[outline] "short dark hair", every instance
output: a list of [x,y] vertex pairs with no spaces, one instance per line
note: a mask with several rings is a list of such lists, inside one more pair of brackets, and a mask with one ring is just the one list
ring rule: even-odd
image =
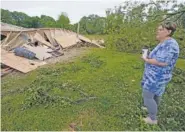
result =
[[166,30],[171,30],[171,32],[169,36],[172,36],[176,30],[176,24],[175,23],[170,21],[165,21],[167,22],[164,22],[160,24],[162,27],[168,29]]

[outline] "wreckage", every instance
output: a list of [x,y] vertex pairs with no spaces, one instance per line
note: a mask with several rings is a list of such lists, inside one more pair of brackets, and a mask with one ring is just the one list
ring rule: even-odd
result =
[[[4,23],[1,22],[1,67],[5,65],[5,73],[13,68],[21,72],[26,73],[33,70],[42,65],[46,64],[45,60],[51,58],[60,56],[65,55],[63,51],[66,49],[72,48],[78,45],[85,46],[92,46],[102,48],[104,47],[100,45],[83,36],[71,31],[59,28],[27,28],[19,27],[17,26]],[[1,75],[4,75],[2,71],[4,70],[1,70]]]

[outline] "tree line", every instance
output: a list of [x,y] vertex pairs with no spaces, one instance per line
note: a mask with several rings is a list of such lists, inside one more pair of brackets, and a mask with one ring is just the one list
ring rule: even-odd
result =
[[[151,2],[147,3],[143,3],[138,1],[126,1],[121,4],[123,5],[120,5],[112,9],[108,9],[104,12],[106,12],[106,17],[101,17],[95,14],[90,14],[92,15],[82,17],[79,22],[80,24],[80,33],[85,34],[108,34],[110,33],[110,29],[113,29],[117,31],[120,30],[123,25],[131,27],[140,25],[145,24],[149,22],[154,22],[154,23],[164,19],[172,19],[176,22],[177,22],[180,27],[185,28],[185,3],[181,3],[179,4],[178,5],[176,1],[158,1],[156,2],[152,0],[149,1]],[[1,21],[6,23],[15,25],[27,28],[63,28],[75,31],[77,30],[78,23],[72,24],[70,24],[70,20],[66,13],[62,11],[57,20],[56,20],[50,16],[44,15],[44,14],[39,17],[38,16],[34,16],[32,17],[22,12],[12,11],[14,12],[8,11],[10,10],[1,9]],[[169,5],[171,5],[171,9],[168,9]],[[162,18],[165,14],[166,18]],[[171,11],[170,13],[168,12]]]
[[141,49],[146,46],[152,49],[153,48],[155,47],[157,42],[155,38],[156,34],[156,29],[159,24],[160,23],[166,21],[172,21],[177,24],[177,30],[173,37],[178,41],[180,48],[180,57],[185,58],[185,6],[185,2],[183,3],[177,3],[177,1],[155,1],[151,0],[147,3],[146,3],[138,1],[126,1],[120,6],[115,7],[114,9],[110,9],[106,10],[105,34],[109,35],[108,36],[106,40],[106,47],[112,49],[125,52],[132,52],[137,53],[141,52]]
[[[57,20],[56,20],[50,16],[44,15],[39,16],[41,17],[35,16],[32,17],[22,12],[12,11],[14,12],[8,11],[10,10],[1,9],[1,21],[5,23],[11,24],[27,28],[62,28],[74,31],[76,32],[78,24],[79,23],[71,24],[70,25],[70,20],[66,13],[64,12],[62,12],[59,16]],[[85,34],[103,34],[104,30],[105,17],[101,17],[97,15],[91,14],[92,15],[82,17],[80,20],[80,33]]]

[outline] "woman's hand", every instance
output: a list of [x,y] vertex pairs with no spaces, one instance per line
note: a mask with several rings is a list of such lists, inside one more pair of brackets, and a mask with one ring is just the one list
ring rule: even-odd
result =
[[140,57],[146,62],[148,61],[148,58],[146,57],[142,57],[144,56]]
[[159,62],[155,59],[151,59],[143,57],[141,57],[145,62],[151,64],[159,66],[167,66],[168,64],[167,63]]

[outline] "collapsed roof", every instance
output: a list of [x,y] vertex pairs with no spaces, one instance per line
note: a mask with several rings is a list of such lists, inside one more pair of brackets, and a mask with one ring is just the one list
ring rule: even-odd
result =
[[[59,54],[63,50],[67,48],[69,48],[79,44],[80,42],[84,42],[90,46],[99,47],[99,48],[103,48],[103,47],[87,38],[74,32],[67,30],[59,28],[27,28],[19,27],[14,25],[3,23],[1,21],[1,36],[7,36],[1,41],[1,45],[0,45],[2,57],[1,62],[2,63],[22,72],[26,73],[36,68],[41,65],[46,64],[42,62],[43,63],[37,64],[38,62],[31,61],[33,62],[29,66],[28,62],[31,62],[26,58],[24,58],[19,56],[15,56],[12,52],[15,48],[19,47],[23,47],[36,54],[36,58],[43,61],[43,60],[48,58],[52,56],[51,52],[52,53],[56,55],[57,51]],[[22,65],[22,68],[16,64]],[[24,66],[25,67],[29,68],[25,70]],[[19,62],[17,61],[20,60]]]

